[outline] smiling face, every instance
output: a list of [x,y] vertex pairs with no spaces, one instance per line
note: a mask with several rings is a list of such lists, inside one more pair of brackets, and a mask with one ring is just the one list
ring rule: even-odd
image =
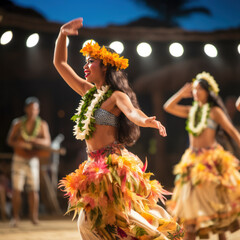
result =
[[195,80],[197,81],[194,81],[192,91],[194,100],[199,102],[203,104],[207,102],[208,100],[208,92],[201,86],[199,81]]
[[105,80],[106,70],[107,69],[103,64],[102,66],[101,61],[100,59],[96,59],[90,56],[87,56],[86,59],[86,63],[83,68],[84,68],[85,77],[88,82],[98,84],[104,84]]

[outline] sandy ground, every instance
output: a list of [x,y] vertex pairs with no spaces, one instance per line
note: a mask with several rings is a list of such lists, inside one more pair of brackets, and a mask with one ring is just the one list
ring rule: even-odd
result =
[[18,225],[18,227],[12,228],[8,222],[0,222],[0,240],[69,240],[79,240],[79,236],[77,228],[77,223],[68,218],[63,218],[52,220],[51,219],[45,220],[40,220],[40,223],[38,225],[34,225],[28,220],[22,220]]
[[[23,220],[20,222],[18,227],[14,228],[10,227],[9,222],[0,222],[0,240],[80,240],[77,228],[77,224],[75,220],[73,221],[69,218],[64,217],[59,219],[42,219],[39,225],[34,225],[28,220]],[[240,230],[233,234],[227,233],[228,240],[240,240]],[[213,235],[209,240],[218,240],[217,236]]]

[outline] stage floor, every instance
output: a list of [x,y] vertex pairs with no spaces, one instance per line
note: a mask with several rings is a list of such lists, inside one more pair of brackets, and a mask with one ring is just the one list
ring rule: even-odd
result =
[[[22,220],[19,224],[19,226],[15,228],[11,228],[8,222],[0,222],[0,239],[3,240],[61,240],[79,240],[79,236],[77,228],[77,223],[75,220],[73,221],[67,217],[68,218],[54,219],[47,219],[41,220],[39,225],[35,226],[30,221],[26,220]],[[240,230],[232,234],[227,233],[228,240],[240,240]],[[209,240],[218,240],[217,236],[213,235]]]

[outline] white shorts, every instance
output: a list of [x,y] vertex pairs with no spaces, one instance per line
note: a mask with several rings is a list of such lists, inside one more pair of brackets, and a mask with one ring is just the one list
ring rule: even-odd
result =
[[24,187],[26,187],[26,191],[39,191],[39,186],[40,184],[39,179],[40,175],[39,168],[39,160],[36,156],[30,159],[26,159],[18,155],[14,154],[13,159],[11,177],[12,175],[12,186],[14,190],[17,190],[22,192],[24,189]]

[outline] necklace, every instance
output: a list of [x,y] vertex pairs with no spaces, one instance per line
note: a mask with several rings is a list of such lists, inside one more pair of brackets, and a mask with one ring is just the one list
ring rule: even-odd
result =
[[186,124],[186,130],[191,134],[194,136],[199,136],[202,132],[207,126],[207,120],[209,116],[210,108],[209,102],[200,107],[198,103],[199,102],[194,101],[192,106],[189,112],[188,118]]
[[108,98],[112,95],[113,91],[110,89],[108,85],[106,86],[102,86],[99,90],[95,87],[91,88],[82,98],[77,109],[76,108],[77,113],[70,119],[72,120],[76,123],[73,129],[74,130],[74,134],[76,138],[82,140],[91,138],[94,131],[95,131],[95,126],[94,128],[95,121],[94,114],[97,109],[100,108],[101,104]]
[[31,134],[28,133],[26,127],[27,117],[25,116],[23,117],[22,118],[22,125],[21,123],[20,133],[22,137],[25,141],[28,141],[34,138],[37,138],[35,137],[39,134],[41,123],[41,118],[38,116],[35,121],[35,125],[33,130]]

